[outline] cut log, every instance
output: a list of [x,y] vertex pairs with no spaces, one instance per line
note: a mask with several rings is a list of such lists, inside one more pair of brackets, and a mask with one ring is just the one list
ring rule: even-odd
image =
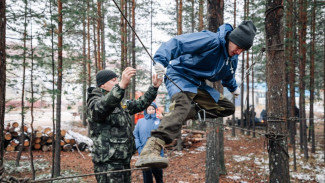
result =
[[48,127],[44,129],[43,132],[43,133],[48,135],[52,130],[50,130],[52,129]]
[[60,145],[63,146],[65,145],[65,142],[62,140],[61,139]]
[[10,144],[6,147],[6,151],[10,152],[15,151],[15,147],[10,145]]
[[67,152],[72,150],[72,145],[70,144],[65,144],[62,149],[63,149],[63,151]]
[[52,150],[52,145],[48,145],[48,151],[52,151],[53,149]]
[[27,132],[28,130],[28,128],[25,124],[24,126],[24,132]]
[[39,144],[41,142],[41,138],[40,137],[36,137],[35,140],[35,144]]
[[10,141],[10,145],[14,147],[18,146],[19,145],[19,141],[15,139],[14,139]]
[[75,139],[70,139],[70,144],[72,145],[76,144],[76,143]]
[[24,143],[24,147],[28,147],[29,145],[29,140],[27,139],[25,139]]
[[72,140],[68,138],[64,138],[64,140],[66,144],[70,144],[70,140]]
[[38,143],[37,143],[35,144],[34,145],[34,149],[39,150],[41,147],[42,146]]
[[61,137],[64,137],[66,135],[67,131],[65,130],[61,130]]
[[42,132],[38,131],[35,133],[35,137],[37,138],[41,138],[42,136]]
[[42,145],[42,151],[45,152],[49,151],[49,147],[46,145]]
[[7,132],[5,135],[5,140],[11,140],[12,138],[12,136],[10,132]]
[[18,122],[14,122],[12,125],[12,127],[16,128],[19,127],[19,123]]
[[46,143],[50,144],[48,143],[52,143],[52,138],[48,138],[46,142]]

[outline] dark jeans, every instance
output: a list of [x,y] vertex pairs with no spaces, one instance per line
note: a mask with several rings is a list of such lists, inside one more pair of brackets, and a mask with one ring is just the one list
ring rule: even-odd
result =
[[[96,179],[98,183],[131,183],[131,173],[130,171],[126,171],[124,172],[117,172],[113,173],[96,175]],[[96,173],[109,171],[116,170],[130,169],[130,165],[128,164],[119,164],[101,163],[94,163],[94,172]]]
[[153,183],[153,176],[151,175],[154,175],[156,182],[157,183],[163,183],[163,170],[159,168],[152,168],[149,170],[143,171],[143,179],[144,183]]
[[[181,131],[181,128],[185,120],[194,118],[196,113],[195,106],[192,105],[190,100],[185,93],[180,92],[176,94],[172,97],[172,102],[170,106],[170,113],[166,114],[162,120],[157,130],[152,131],[152,136],[157,137],[163,140],[168,144],[172,142],[173,139],[177,138]],[[209,93],[205,91],[199,89],[197,94],[188,92],[188,96],[196,102],[200,107],[205,109],[210,113],[217,115],[219,117],[223,117],[231,115],[235,112],[235,108],[234,104],[222,95],[221,94],[218,102],[216,103]]]

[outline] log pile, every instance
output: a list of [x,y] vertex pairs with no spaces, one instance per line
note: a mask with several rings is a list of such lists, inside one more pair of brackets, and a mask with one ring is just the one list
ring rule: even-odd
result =
[[176,148],[180,148],[176,146],[178,145],[181,145],[181,148],[187,148],[191,147],[194,143],[197,143],[202,141],[206,141],[206,133],[207,132],[198,130],[186,129],[185,128],[181,130],[181,139],[174,139],[172,143],[166,145],[165,147],[170,150],[174,150]]
[[[56,136],[53,132],[51,128],[44,128],[39,127],[35,129],[33,135],[30,129],[26,126],[24,126],[24,133],[22,134],[18,122],[13,122],[12,124],[8,123],[5,125],[4,132],[4,137],[5,141],[4,144],[5,150],[9,152],[13,151],[17,151],[20,144],[19,140],[22,135],[24,135],[24,140],[23,144],[24,150],[28,151],[30,147],[30,142],[33,150],[40,150],[44,152],[52,151],[52,146],[53,136],[55,141]],[[60,145],[62,150],[66,152],[71,151],[78,149],[82,151],[88,150],[89,147],[87,143],[81,142],[78,143],[72,136],[68,134],[66,130],[61,130],[61,138]],[[33,138],[32,142],[29,141]]]

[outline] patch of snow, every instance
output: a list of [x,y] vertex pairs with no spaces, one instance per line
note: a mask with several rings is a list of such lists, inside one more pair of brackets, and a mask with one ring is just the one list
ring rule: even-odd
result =
[[236,175],[232,175],[234,176],[227,176],[227,178],[237,181],[241,179],[242,178]]
[[206,149],[206,147],[202,146],[199,147],[194,150],[199,151],[205,151]]
[[238,137],[228,137],[227,140],[232,141],[237,141],[241,139]]
[[174,153],[176,158],[178,156],[181,156],[185,155],[181,152],[175,151]]
[[293,172],[290,174],[292,178],[296,178],[300,180],[310,181],[315,180],[310,176],[312,175],[301,173],[297,173]]
[[247,161],[251,159],[250,157],[235,155],[234,154],[233,159],[238,162]]

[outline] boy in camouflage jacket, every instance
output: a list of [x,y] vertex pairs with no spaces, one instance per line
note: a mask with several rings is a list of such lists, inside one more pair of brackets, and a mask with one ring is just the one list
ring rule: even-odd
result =
[[[94,146],[92,154],[95,173],[115,170],[130,169],[130,160],[136,149],[133,134],[134,125],[131,119],[131,115],[142,111],[148,107],[156,97],[158,89],[162,82],[162,79],[158,79],[155,74],[153,77],[153,86],[150,86],[147,92],[137,100],[132,100],[127,103],[125,109],[122,108],[121,103],[126,89],[131,79],[136,74],[136,69],[129,67],[123,71],[121,80],[119,83],[117,76],[113,71],[107,70],[103,70],[97,73],[96,77],[97,87],[92,87],[88,88],[87,111],[91,139],[94,141]],[[131,182],[131,171],[127,171],[123,172],[96,175],[97,182],[104,183],[117,183],[115,182],[127,183]]]

